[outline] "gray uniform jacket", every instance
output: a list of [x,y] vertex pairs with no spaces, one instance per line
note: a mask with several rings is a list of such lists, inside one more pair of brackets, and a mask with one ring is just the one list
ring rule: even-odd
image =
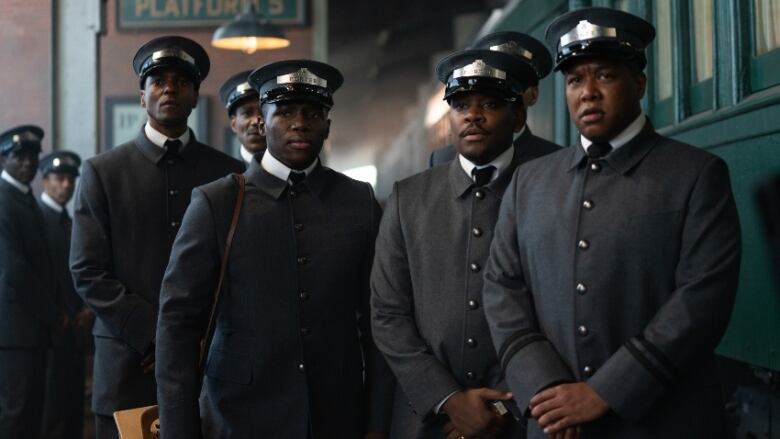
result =
[[[449,394],[461,388],[488,387],[507,390],[482,309],[482,268],[486,262],[502,196],[517,166],[544,153],[552,152],[561,148],[527,133],[523,136],[526,141],[516,148],[511,165],[486,187],[476,188],[471,177],[464,172],[458,160],[433,168],[397,183],[387,204],[379,233],[372,277],[372,320],[376,342],[385,355],[401,387],[396,391],[391,436],[398,438],[441,438],[445,416],[430,416],[436,405]],[[518,437],[520,426],[511,424],[505,437]]]
[[45,238],[45,228],[41,212],[31,192],[24,194],[5,180],[0,179],[0,348],[45,348],[49,342],[49,329],[56,319],[59,307],[57,291],[48,243]]
[[231,177],[196,189],[171,255],[171,260],[163,282],[157,341],[158,394],[164,439],[197,438],[201,433],[208,438],[246,438],[255,437],[297,439],[362,438],[366,431],[386,431],[389,416],[392,375],[373,343],[368,318],[369,276],[376,233],[381,213],[370,186],[318,165],[303,182],[292,187],[264,170],[255,159],[246,173],[246,194],[230,256],[214,339],[209,350],[199,416],[197,360],[200,340],[205,331],[238,185]]
[[[515,139],[513,143],[514,147],[522,150],[523,156],[528,158],[539,157],[555,150],[560,149],[560,146],[532,134],[527,124],[522,134]],[[453,144],[450,144],[433,150],[429,158],[429,167],[431,167],[449,162],[457,157],[457,150]]]
[[[589,163],[581,146],[572,147],[528,164],[517,172],[504,197],[485,274],[484,300],[486,316],[511,390],[521,408],[527,405],[532,396],[548,386],[565,381],[587,381],[612,409],[607,415],[585,427],[583,436],[599,438],[650,438],[717,437],[722,433],[723,407],[720,398],[713,351],[727,327],[735,295],[740,262],[740,231],[725,161],[699,149],[658,135],[649,121],[636,137],[597,163]],[[544,437],[535,422],[529,421],[529,437]]]
[[75,199],[74,223],[70,263],[77,291],[97,317],[93,330],[95,346],[93,409],[98,414],[111,415],[115,410],[154,404],[156,391],[153,374],[144,374],[140,363],[144,355],[150,351],[155,335],[160,287],[172,244],[194,187],[210,182],[233,172],[243,172],[242,163],[196,140],[192,133],[188,144],[182,147],[178,159],[164,158],[164,150],[150,142],[141,129],[135,140],[116,147],[84,162],[81,180]]

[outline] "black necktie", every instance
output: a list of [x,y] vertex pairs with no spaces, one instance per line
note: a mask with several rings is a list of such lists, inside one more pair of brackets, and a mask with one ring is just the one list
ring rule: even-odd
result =
[[295,185],[305,180],[306,176],[305,172],[295,171],[291,171],[288,177],[289,181],[290,181],[291,185]]
[[178,157],[180,149],[182,145],[181,141],[177,139],[169,139],[165,141],[166,154],[165,152],[166,157],[171,158]]
[[587,156],[591,159],[599,159],[603,157],[608,154],[613,149],[611,145],[607,142],[593,142],[587,150]]
[[482,168],[473,168],[472,172],[476,187],[481,187],[487,185],[491,181],[493,174],[496,169],[495,166],[490,165]]
[[63,208],[62,212],[60,213],[60,217],[59,222],[62,227],[66,237],[66,241],[69,242],[71,233],[72,221],[69,215],[67,210]]

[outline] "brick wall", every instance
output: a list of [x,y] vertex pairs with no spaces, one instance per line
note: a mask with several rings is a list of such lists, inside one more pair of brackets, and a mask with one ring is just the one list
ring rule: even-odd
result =
[[0,5],[0,80],[0,132],[17,125],[26,124],[33,124],[41,126],[46,134],[43,142],[44,152],[51,150],[50,122],[51,90],[51,0],[1,0]]

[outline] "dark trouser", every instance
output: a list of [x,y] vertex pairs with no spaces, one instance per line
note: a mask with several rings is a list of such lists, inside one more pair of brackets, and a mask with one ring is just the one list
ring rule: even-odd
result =
[[108,416],[96,414],[95,413],[96,439],[118,439],[119,437],[117,428],[114,420],[112,416]]
[[47,369],[47,378],[44,409],[42,439],[67,439],[83,437],[85,368],[86,354],[83,349],[76,345],[74,336],[67,334],[72,336],[66,338],[49,350]]
[[42,417],[45,378],[46,354],[46,349],[0,349],[0,438],[25,438],[34,439],[39,437]]

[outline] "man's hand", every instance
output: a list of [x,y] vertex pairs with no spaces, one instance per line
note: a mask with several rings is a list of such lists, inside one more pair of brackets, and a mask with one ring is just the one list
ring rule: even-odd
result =
[[447,436],[454,435],[455,438],[462,437],[468,438],[473,437],[482,437],[489,438],[500,435],[506,421],[492,408],[491,402],[497,400],[508,400],[512,398],[511,393],[499,390],[487,388],[478,388],[459,391],[448,398],[442,407],[442,411],[448,415],[452,428],[449,432],[447,425],[444,432]]
[[530,402],[531,414],[537,421],[545,434],[552,435],[560,432],[570,427],[574,427],[580,424],[594,420],[606,414],[609,408],[607,404],[592,388],[589,384],[581,382],[570,384],[563,384],[546,389],[535,395]]
[[92,328],[95,319],[95,315],[90,309],[85,307],[78,311],[76,315],[75,314],[74,324],[78,331],[83,333],[87,335]]
[[552,439],[579,439],[581,434],[581,426],[575,426],[573,427],[569,427],[560,431],[549,436]]

